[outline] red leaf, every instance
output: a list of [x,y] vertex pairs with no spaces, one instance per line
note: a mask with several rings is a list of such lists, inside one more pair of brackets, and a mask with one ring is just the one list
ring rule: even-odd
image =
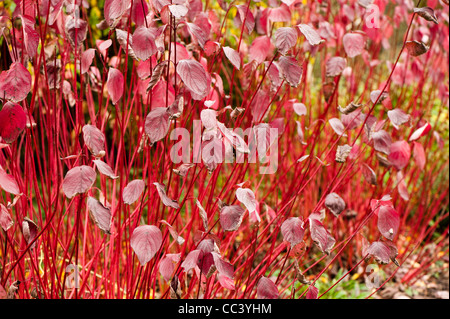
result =
[[206,43],[209,39],[209,34],[204,31],[201,27],[193,23],[189,23],[188,21],[187,26],[188,30],[192,37],[197,40],[197,41],[201,48],[204,48]]
[[0,226],[5,232],[9,230],[14,224],[14,223],[10,214],[6,207],[4,205],[0,204]]
[[160,229],[155,226],[151,225],[147,225],[143,226],[139,226],[134,230],[130,240],[131,247],[136,254],[142,266],[148,263],[155,255],[161,247],[163,238]]
[[413,142],[413,156],[416,163],[418,167],[422,170],[425,168],[426,160],[425,150],[424,149],[421,143],[417,142]]
[[199,257],[204,255],[203,251],[199,249],[190,251],[181,265],[182,269],[183,267],[186,273],[187,272],[192,269],[196,267],[199,259],[201,258]]
[[371,133],[371,139],[373,140],[374,144],[374,149],[387,155],[389,155],[392,143],[392,140],[390,135],[384,130],[379,130],[379,131]]
[[89,69],[92,63],[95,56],[95,49],[91,48],[83,52],[81,58],[81,74],[82,74],[86,73]]
[[398,141],[394,143],[393,143],[390,148],[390,153],[388,157],[388,160],[399,170],[400,170],[407,166],[411,156],[411,152],[410,145],[405,141]]
[[130,205],[137,201],[142,194],[145,188],[145,184],[144,181],[140,180],[132,180],[123,190],[123,199],[124,203]]
[[367,165],[368,164],[363,164],[362,167],[362,173],[366,181],[370,184],[376,186],[377,184],[377,177],[375,173],[372,168]]
[[254,60],[255,61],[259,64],[263,63],[267,57],[271,49],[271,42],[269,37],[265,36],[261,36],[254,39],[249,49],[249,59],[250,61]]
[[12,175],[8,175],[0,166],[0,188],[1,188],[7,192],[15,195],[19,195],[21,193],[18,185],[15,179]]
[[31,75],[27,69],[19,62],[13,62],[8,71],[3,71],[0,75],[0,98],[10,100],[14,102],[19,102],[26,98],[31,89]]
[[296,45],[298,36],[297,32],[294,28],[288,27],[280,27],[275,33],[275,44],[282,54],[285,55],[292,47]]
[[241,59],[239,53],[233,49],[227,46],[228,47],[223,47],[223,50],[225,54],[228,59],[233,65],[235,68],[239,70],[241,66]]
[[318,297],[319,289],[312,285],[310,285],[308,289],[308,291],[306,295],[306,299],[318,299]]
[[116,176],[112,168],[106,163],[100,160],[95,160],[92,162],[94,162],[96,166],[100,173],[111,178],[112,179],[118,179],[119,177],[120,176]]
[[303,242],[303,239],[305,230],[303,226],[304,224],[302,220],[300,218],[296,217],[292,217],[285,220],[281,226],[281,232],[283,236],[284,240],[288,241],[290,243],[291,247],[293,247],[302,242]]
[[96,180],[97,175],[92,167],[86,166],[84,165],[75,167],[68,171],[63,181],[62,188],[64,193],[69,199],[73,197],[78,194],[82,194],[88,191],[92,187]]
[[87,30],[88,23],[80,18],[75,18],[71,15],[68,15],[66,19],[65,28],[66,36],[73,48],[74,47],[80,48],[82,46],[83,42],[86,38]]
[[367,252],[369,255],[375,257],[376,261],[379,263],[383,264],[387,264],[391,261],[389,260],[394,260],[395,258],[398,254],[397,248],[391,244],[386,242],[376,241],[378,242],[373,242],[368,249]]
[[238,10],[238,12],[234,20],[237,28],[240,28],[245,19],[245,27],[247,28],[248,32],[248,33],[252,33],[253,30],[255,26],[255,19],[252,13],[250,8],[246,5],[235,5],[235,6]]
[[145,131],[149,138],[152,145],[157,142],[165,138],[168,133],[170,123],[169,119],[170,115],[167,111],[167,108],[163,107],[156,107],[147,115],[145,123]]
[[262,277],[259,281],[257,287],[257,293],[258,299],[278,299],[279,295],[279,292],[277,287],[273,282],[273,281],[268,278],[264,277]]
[[92,125],[85,125],[82,130],[83,132],[83,137],[86,145],[90,151],[96,158],[100,158],[106,155],[105,145],[106,143],[104,134],[96,127]]
[[234,267],[230,263],[223,260],[218,253],[214,252],[212,252],[214,263],[219,273],[220,274],[228,278],[232,279],[234,275]]
[[315,46],[313,45],[318,45],[323,42],[325,41],[321,39],[321,38],[317,31],[310,26],[306,24],[299,24],[298,27],[300,31],[305,37],[308,41],[310,45]]
[[27,120],[27,116],[22,107],[18,104],[10,102],[6,102],[0,112],[0,137],[2,141],[9,144],[14,142],[25,128]]
[[145,25],[137,28],[133,34],[132,38],[133,40],[131,46],[137,58],[145,61],[155,54],[157,52],[157,48],[155,43],[155,39],[157,30],[153,28],[146,28]]
[[291,12],[289,9],[289,7],[284,4],[283,3],[280,7],[274,8],[269,9],[269,12],[268,17],[271,22],[291,22]]
[[431,125],[429,123],[425,123],[425,124],[415,131],[414,132],[409,139],[409,141],[414,141],[418,139],[422,136],[426,135],[430,130],[431,129]]
[[145,25],[145,23],[146,17],[149,11],[147,1],[133,1],[133,6],[131,10],[131,16],[132,20],[137,26],[141,26]]
[[341,212],[345,210],[346,206],[346,205],[345,201],[337,194],[335,193],[331,193],[326,196],[325,201],[325,205],[332,213],[334,215],[337,217],[341,214]]
[[320,221],[320,214],[316,213],[312,213],[309,218],[310,224],[311,239],[315,242],[322,252],[329,254],[331,250],[334,246],[336,242],[335,240]]
[[329,77],[335,77],[340,75],[347,65],[347,60],[344,58],[337,56],[329,59],[326,64],[326,76]]
[[124,78],[121,72],[118,70],[114,68],[110,68],[108,74],[107,83],[106,83],[109,95],[113,104],[115,104],[119,101],[123,94],[124,88]]
[[343,39],[343,43],[346,54],[347,53],[348,57],[353,58],[361,54],[364,50],[366,43],[365,39],[363,35],[358,33],[348,33],[344,35]]
[[383,205],[378,210],[378,223],[377,225],[380,232],[384,237],[392,241],[398,231],[400,223],[400,217],[396,210],[392,207]]
[[117,22],[115,21],[122,17],[130,3],[130,1],[128,0],[105,0],[104,9],[104,16],[106,20],[110,26],[114,26]]
[[177,66],[177,72],[186,86],[193,95],[193,100],[201,100],[205,98],[208,94],[210,90],[210,81],[207,73],[203,67],[199,62],[192,60],[180,60]]
[[291,57],[283,56],[279,58],[278,63],[279,68],[282,73],[284,79],[293,87],[297,87],[300,83],[302,76],[303,68],[299,64],[297,60],[293,57]]
[[92,197],[88,197],[87,204],[89,211],[90,216],[94,223],[103,231],[107,234],[111,234],[110,232],[112,220],[112,216],[111,212],[109,208],[107,208],[96,199]]
[[22,24],[24,35],[24,42],[27,53],[30,57],[35,57],[39,43],[39,35],[37,32],[34,28],[34,24],[35,24],[34,18],[33,18],[29,16],[21,16]]
[[219,273],[217,276],[217,278],[220,284],[223,288],[231,290],[235,290],[235,287],[234,280],[222,275]]
[[155,182],[156,183],[152,183],[155,185],[159,195],[164,205],[176,209],[180,208],[179,207],[179,205],[176,200],[170,199],[166,194],[165,186],[159,183]]
[[234,205],[230,206],[224,206],[220,211],[220,223],[224,231],[236,231],[240,226],[242,222],[244,216],[245,210],[241,207],[238,205]]

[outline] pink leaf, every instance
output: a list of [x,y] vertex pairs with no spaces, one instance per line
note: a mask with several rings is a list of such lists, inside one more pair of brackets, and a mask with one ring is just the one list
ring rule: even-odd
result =
[[188,11],[189,11],[187,7],[183,5],[173,4],[175,5],[170,5],[168,6],[169,10],[172,14],[174,17],[179,19],[187,15]]
[[234,275],[234,267],[230,263],[223,260],[218,253],[214,252],[212,252],[214,263],[219,273],[220,274],[228,278],[232,279]]
[[31,75],[27,69],[19,62],[14,62],[10,67],[8,71],[3,71],[0,75],[0,98],[10,100],[14,102],[18,102],[24,100],[27,96],[31,89]]
[[291,11],[290,11],[288,6],[284,4],[283,4],[279,7],[275,8],[271,8],[269,12],[268,17],[271,22],[290,22],[291,20]]
[[302,242],[303,242],[303,239],[305,230],[303,226],[304,224],[302,220],[300,218],[296,217],[291,217],[284,221],[282,225],[281,226],[281,232],[283,236],[284,240],[285,240],[290,243],[291,247],[293,247]]
[[224,231],[236,231],[240,226],[242,222],[244,216],[245,210],[238,205],[233,205],[231,206],[224,206],[220,211],[220,223]]
[[410,115],[406,114],[403,110],[396,108],[397,109],[389,110],[387,113],[388,116],[390,120],[394,127],[398,130],[400,125],[401,125],[410,121]]
[[337,135],[345,137],[348,135],[345,133],[345,128],[341,121],[337,118],[333,118],[329,120],[330,125],[333,129]]
[[302,103],[294,103],[293,106],[294,111],[297,115],[302,116],[307,114],[307,110],[306,106]]
[[92,125],[85,125],[82,130],[83,132],[83,137],[86,145],[90,151],[95,157],[100,158],[105,156],[106,154],[105,146],[106,142],[104,134],[96,127]]
[[320,36],[315,29],[314,29],[310,26],[306,24],[299,24],[298,27],[300,31],[305,37],[308,41],[311,46],[322,44],[321,43],[325,41],[323,40],[322,40]]
[[348,33],[344,35],[343,40],[344,47],[346,54],[347,52],[348,57],[353,58],[361,54],[364,50],[366,43],[365,39],[363,35],[358,33]]
[[18,104],[10,102],[6,102],[0,112],[0,137],[2,141],[9,144],[14,142],[25,128],[27,120],[27,116],[22,107]]
[[235,287],[234,280],[225,276],[224,276],[219,273],[217,276],[217,278],[220,284],[223,288],[231,290],[235,290]]
[[334,246],[336,242],[335,240],[320,221],[320,213],[312,213],[309,218],[310,225],[311,239],[315,242],[322,252],[329,254],[331,250]]
[[173,238],[179,245],[183,245],[184,241],[185,242],[184,238],[180,236],[173,226],[168,223],[167,221],[163,220],[161,220],[160,223],[164,224],[169,227],[168,228],[169,232]]
[[165,186],[159,183],[156,182],[152,184],[154,184],[162,201],[165,206],[171,207],[175,209],[179,209],[179,205],[176,200],[170,199],[166,194]]
[[417,142],[413,142],[413,156],[416,163],[418,167],[422,170],[425,168],[426,160],[426,156],[425,151],[421,143]]
[[362,173],[366,181],[370,184],[376,186],[377,184],[377,177],[375,173],[372,168],[367,165],[368,164],[363,164],[361,170],[362,168]]
[[12,175],[8,175],[0,166],[0,188],[7,192],[15,195],[19,195],[21,193],[18,185],[15,179]]
[[111,234],[110,232],[112,220],[112,215],[110,209],[106,207],[96,199],[92,197],[88,197],[87,204],[89,211],[90,216],[93,222],[103,231],[107,234]]
[[134,230],[130,240],[131,247],[136,254],[142,266],[146,264],[153,258],[160,248],[162,244],[162,234],[159,228],[155,226],[151,225],[138,226],[135,230]]
[[334,77],[339,76],[346,67],[347,65],[347,60],[344,58],[337,56],[329,59],[326,64],[326,76],[329,77]]
[[81,58],[81,74],[82,74],[86,73],[89,69],[92,63],[95,56],[95,49],[91,48],[83,52]]
[[133,6],[131,10],[131,16],[132,20],[137,26],[141,26],[145,25],[145,23],[146,17],[149,11],[147,1],[133,1]]
[[124,203],[130,205],[137,201],[142,194],[145,188],[145,184],[144,181],[140,180],[132,180],[123,190],[123,199]]
[[239,201],[246,207],[249,212],[250,213],[256,211],[257,202],[256,199],[255,195],[251,189],[245,188],[238,188],[236,191],[236,196]]
[[181,254],[167,254],[161,261],[159,266],[159,270],[165,281],[168,282],[171,280],[174,273],[176,264],[180,261]]
[[279,295],[279,292],[277,287],[273,282],[273,281],[268,278],[262,276],[258,283],[257,288],[257,293],[258,299],[278,299]]
[[100,160],[95,160],[92,162],[94,162],[96,166],[100,173],[111,178],[112,179],[118,179],[119,177],[115,175],[115,174],[112,168],[106,163]]
[[198,62],[193,60],[180,60],[177,66],[177,72],[188,89],[194,94],[193,98],[196,100],[201,100],[207,96],[210,90],[208,76],[205,70],[202,65]]
[[0,226],[5,232],[9,230],[14,224],[14,223],[10,214],[7,209],[4,205],[0,204]]
[[400,170],[407,166],[411,156],[411,152],[410,145],[405,141],[398,141],[394,143],[393,143],[390,148],[390,153],[388,157],[388,160],[399,170]]
[[131,1],[127,0],[105,0],[104,9],[104,16],[110,26],[114,26],[117,22],[116,21],[122,17]]
[[233,65],[235,68],[239,70],[241,66],[241,59],[239,53],[233,49],[227,46],[228,47],[223,47],[223,50],[225,54],[228,59]]
[[187,26],[188,30],[191,35],[192,35],[194,39],[196,39],[201,48],[204,48],[206,43],[209,39],[209,34],[203,29],[199,26],[193,23],[189,23],[188,21]]
[[400,216],[394,208],[390,206],[382,205],[378,210],[378,228],[381,234],[386,238],[392,241],[398,231],[400,223]]
[[201,258],[199,257],[204,255],[203,251],[199,249],[190,251],[181,265],[182,269],[183,267],[186,273],[187,272],[192,269],[196,267],[199,259]]
[[248,33],[252,33],[253,30],[255,26],[255,19],[252,13],[250,8],[246,5],[235,5],[235,6],[238,10],[235,20],[236,27],[240,27],[244,21],[245,19],[245,27],[247,28],[248,32]]
[[299,64],[297,60],[293,57],[291,57],[283,56],[279,58],[278,63],[279,68],[282,74],[284,79],[293,87],[297,87],[300,83],[302,76],[303,68]]
[[68,171],[63,181],[62,188],[64,193],[69,199],[73,197],[78,194],[83,194],[87,192],[91,188],[95,182],[97,176],[93,168],[84,165],[75,167]]
[[249,49],[249,59],[250,61],[254,60],[255,61],[259,64],[263,63],[267,57],[271,49],[271,42],[269,37],[265,36],[261,36],[254,39]]
[[324,205],[331,211],[333,215],[337,217],[344,211],[346,207],[346,203],[345,202],[338,194],[334,193],[331,193],[326,196]]
[[124,90],[124,78],[121,72],[118,70],[114,68],[110,68],[108,74],[107,82],[106,84],[108,91],[110,97],[113,104],[115,104],[119,101],[123,94]]
[[152,28],[146,28],[145,25],[137,28],[133,34],[132,39],[133,39],[131,47],[132,47],[136,57],[144,61],[148,59],[157,52],[157,48],[155,43],[156,29]]
[[35,29],[34,30],[34,26],[35,22],[33,17],[27,16],[21,16],[23,29],[24,33],[24,42],[27,53],[30,57],[35,57],[39,43],[39,35]]
[[375,257],[376,261],[379,263],[383,264],[387,264],[391,261],[389,260],[394,260],[397,255],[398,255],[397,248],[394,246],[392,244],[380,241],[376,241],[378,242],[373,242],[368,249],[367,252],[369,255]]
[[282,54],[285,55],[292,47],[296,45],[298,36],[297,32],[294,28],[288,27],[280,27],[275,33],[275,44]]
[[149,138],[151,145],[165,138],[168,133],[170,123],[169,119],[170,115],[165,107],[156,107],[147,115],[145,123],[145,131]]
[[65,26],[65,30],[66,36],[73,48],[74,47],[79,48],[82,46],[83,42],[86,38],[87,30],[88,23],[85,21],[77,17],[74,18],[72,15],[68,15],[66,21]]

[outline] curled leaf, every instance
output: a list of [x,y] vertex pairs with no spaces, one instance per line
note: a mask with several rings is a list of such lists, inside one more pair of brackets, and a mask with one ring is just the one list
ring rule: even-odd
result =
[[92,220],[101,230],[107,234],[110,234],[112,219],[112,215],[110,209],[106,207],[96,199],[92,197],[88,197],[87,204],[89,211],[90,216]]

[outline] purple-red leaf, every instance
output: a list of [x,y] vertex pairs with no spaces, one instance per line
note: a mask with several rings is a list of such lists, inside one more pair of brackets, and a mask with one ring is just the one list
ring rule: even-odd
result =
[[138,226],[135,230],[134,230],[130,240],[131,247],[136,254],[142,266],[146,264],[153,258],[160,248],[162,244],[162,234],[159,228],[155,226],[151,225]]
[[92,63],[95,56],[95,49],[91,48],[83,52],[81,58],[81,74],[82,74],[86,73],[89,69]]
[[302,242],[303,242],[304,233],[305,231],[304,227],[304,223],[300,218],[296,217],[292,217],[285,220],[281,226],[281,232],[283,236],[284,240],[285,240],[290,243],[291,247],[293,247]]
[[124,88],[124,78],[121,72],[118,70],[114,68],[110,68],[108,74],[107,83],[106,83],[109,95],[113,104],[115,104],[119,101],[123,94]]
[[331,193],[326,196],[325,201],[325,205],[332,213],[334,215],[337,217],[344,211],[346,207],[346,203],[345,202],[338,194],[335,193]]
[[15,179],[12,175],[8,175],[0,166],[0,188],[7,192],[15,195],[19,195],[21,193],[18,185]]
[[100,160],[95,160],[92,162],[94,162],[96,166],[100,173],[111,178],[112,179],[118,179],[119,177],[115,175],[115,174],[112,168],[106,163]]
[[174,273],[176,264],[180,261],[181,254],[167,254],[161,261],[159,266],[159,270],[165,281],[168,282],[171,280]]
[[205,98],[208,94],[210,90],[208,75],[204,68],[199,62],[192,60],[182,60],[178,62],[177,68],[177,72],[186,86],[193,95],[193,100],[201,100]]
[[303,69],[302,67],[294,57],[283,56],[279,58],[278,62],[278,66],[281,72],[284,79],[293,87],[297,87],[300,83],[302,76]]
[[235,20],[236,27],[240,27],[245,20],[245,27],[247,28],[248,32],[248,33],[252,33],[253,30],[255,26],[255,19],[252,13],[250,8],[246,5],[238,5],[234,6],[238,9],[238,12],[236,16],[234,22]]
[[347,65],[347,60],[344,58],[337,56],[329,59],[326,64],[326,76],[329,77],[334,77],[339,76],[346,67]]
[[258,283],[257,288],[257,293],[258,299],[278,299],[279,295],[279,292],[277,287],[273,281],[268,278],[262,276]]
[[[33,221],[27,217],[25,217],[22,223],[22,231],[25,239],[28,245],[35,239],[38,233],[38,227],[34,221]],[[34,249],[36,242],[34,242],[30,247],[30,249]]]
[[133,39],[131,47],[132,47],[136,57],[144,61],[148,59],[157,52],[157,48],[155,42],[155,38],[157,31],[153,28],[146,28],[145,25],[137,28],[133,34],[132,39]]
[[271,47],[271,42],[269,37],[265,36],[261,36],[254,39],[249,49],[249,60],[251,61],[255,61],[259,64],[263,63],[267,57],[270,51]]
[[398,254],[397,248],[393,245],[390,243],[388,243],[380,241],[375,241],[377,242],[373,242],[367,250],[367,254],[374,257],[378,263],[383,264],[388,264],[391,260],[395,260],[395,259]]
[[275,44],[278,49],[284,55],[294,46],[296,45],[298,36],[297,32],[294,28],[288,27],[280,27],[275,33]]
[[87,204],[89,211],[90,216],[93,222],[103,231],[107,234],[110,234],[112,219],[112,215],[110,209],[106,207],[96,199],[92,197],[88,197]]
[[387,155],[389,155],[392,142],[391,136],[384,130],[378,130],[380,131],[372,132],[371,137],[374,143],[374,149]]
[[170,118],[169,120],[170,115],[166,107],[156,107],[147,115],[145,123],[145,131],[149,138],[151,145],[165,138],[168,133],[170,122]]
[[334,246],[336,242],[335,240],[320,221],[320,213],[312,213],[309,218],[310,229],[311,235],[312,240],[315,242],[322,252],[329,254],[331,250]]
[[27,115],[21,106],[18,104],[10,102],[6,102],[0,112],[0,141],[2,141],[9,144],[15,141],[23,130],[25,129],[27,122]]
[[15,102],[23,101],[31,90],[31,74],[22,64],[18,62],[13,62],[8,71],[3,71],[0,75],[0,99],[6,99]]
[[236,231],[240,226],[242,222],[244,216],[245,210],[241,207],[238,205],[234,205],[230,206],[224,206],[220,211],[220,223],[224,231]]
[[170,199],[166,194],[165,186],[159,183],[156,182],[152,184],[154,184],[161,199],[164,205],[172,208],[177,209],[180,207],[176,200]]
[[427,134],[431,128],[431,126],[429,123],[425,123],[424,125],[419,128],[415,131],[413,133],[409,139],[409,141],[414,141]]
[[86,125],[82,128],[84,141],[90,152],[97,158],[105,157],[106,153],[105,147],[106,141],[104,134],[96,127],[92,125]]
[[124,203],[130,205],[137,201],[142,194],[145,188],[145,182],[141,180],[132,180],[123,190],[123,199]]
[[97,176],[93,168],[88,166],[83,165],[75,167],[68,171],[63,181],[62,188],[64,193],[69,199],[73,197],[78,194],[83,194],[87,192],[93,185],[96,180]]
[[319,291],[318,288],[312,285],[310,285],[306,294],[306,299],[318,299],[318,295]]
[[417,142],[413,142],[413,156],[416,163],[418,167],[422,170],[425,168],[426,160],[426,156],[425,151],[421,143]]

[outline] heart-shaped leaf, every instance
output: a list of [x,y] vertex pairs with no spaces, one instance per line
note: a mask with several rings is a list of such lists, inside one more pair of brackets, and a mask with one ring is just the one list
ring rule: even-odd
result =
[[347,65],[347,60],[344,58],[337,56],[329,59],[326,64],[326,76],[329,77],[334,77],[339,76],[346,67]]
[[92,187],[96,180],[97,175],[93,168],[85,165],[75,167],[68,171],[63,181],[62,188],[64,193],[69,199],[73,197],[78,194],[84,194]]
[[162,234],[159,228],[155,226],[151,225],[138,226],[135,230],[134,230],[130,240],[131,247],[136,254],[142,266],[146,264],[153,258],[160,248],[162,244]]
[[148,59],[152,56],[157,52],[157,48],[155,43],[155,39],[157,30],[153,28],[146,28],[145,26],[141,26],[136,29],[132,37],[133,41],[131,45],[136,56],[138,58],[144,61]]
[[305,37],[308,41],[310,45],[315,46],[313,45],[318,45],[323,42],[325,41],[323,40],[322,40],[318,32],[310,26],[306,24],[299,24],[298,27],[300,31]]

